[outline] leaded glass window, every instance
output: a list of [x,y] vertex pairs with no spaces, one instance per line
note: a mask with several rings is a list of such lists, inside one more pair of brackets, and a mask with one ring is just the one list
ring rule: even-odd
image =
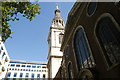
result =
[[80,70],[82,68],[90,68],[94,66],[94,62],[93,57],[90,51],[89,45],[85,37],[85,33],[83,29],[81,28],[80,28],[76,31],[74,39],[74,45],[76,58],[78,65],[78,69]]
[[62,42],[63,36],[65,34],[61,33],[59,35],[59,44],[63,43]]
[[98,23],[97,26],[96,30],[97,28],[96,33],[98,38],[101,46],[104,52],[104,55],[106,59],[109,66],[111,66],[119,62],[120,62],[120,25],[119,27],[115,25],[115,20],[114,22],[110,19],[112,18],[106,17],[102,18]]

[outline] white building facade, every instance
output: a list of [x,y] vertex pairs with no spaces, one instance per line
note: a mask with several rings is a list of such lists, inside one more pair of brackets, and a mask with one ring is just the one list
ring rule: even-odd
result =
[[28,79],[32,80],[31,79],[33,80],[43,78],[48,78],[48,74],[47,63],[45,62],[31,62],[25,61],[11,60],[8,67],[8,71],[6,75],[6,79],[10,80],[10,79],[14,80],[12,79],[17,80],[25,80],[23,79],[30,80]]
[[59,68],[61,64],[63,54],[64,53],[60,51],[60,47],[61,47],[62,40],[64,33],[64,21],[60,15],[60,10],[58,9],[58,5],[56,5],[55,15],[52,21],[52,26],[50,27],[50,31],[48,37],[48,65],[47,63],[48,69],[48,75],[49,73],[48,78],[53,78],[56,76],[56,72],[57,73]]
[[7,70],[7,69],[10,59],[8,55],[8,53],[2,40],[1,35],[0,33],[0,79],[5,78],[5,77]]

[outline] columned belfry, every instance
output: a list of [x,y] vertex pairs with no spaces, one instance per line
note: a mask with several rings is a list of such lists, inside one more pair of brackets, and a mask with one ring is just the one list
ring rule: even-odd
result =
[[51,24],[50,31],[48,37],[48,66],[47,64],[48,68],[48,78],[53,78],[56,76],[56,72],[57,73],[59,68],[61,64],[63,54],[60,50],[61,45],[63,36],[64,34],[64,21],[61,16],[60,13],[60,11],[58,7],[58,4],[56,4],[56,6],[55,15],[52,21],[52,26]]
[[63,28],[64,28],[64,21],[61,16],[60,13],[60,11],[58,7],[58,4],[56,4],[55,16],[52,21],[52,27]]

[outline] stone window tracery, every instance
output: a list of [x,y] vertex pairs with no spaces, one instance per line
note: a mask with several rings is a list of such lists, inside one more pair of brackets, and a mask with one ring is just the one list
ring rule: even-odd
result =
[[115,65],[115,64],[120,62],[120,28],[119,30],[120,25],[118,28],[113,21],[112,22],[111,18],[107,17],[102,18],[100,21],[99,21],[97,25],[96,32],[98,39],[103,50],[104,54],[105,57],[109,66]]
[[93,56],[92,55],[90,51],[89,45],[85,37],[85,33],[83,29],[81,28],[79,28],[76,32],[74,38],[74,47],[76,58],[78,65],[78,70],[82,69],[83,68],[89,68],[93,67],[95,63],[94,62]]

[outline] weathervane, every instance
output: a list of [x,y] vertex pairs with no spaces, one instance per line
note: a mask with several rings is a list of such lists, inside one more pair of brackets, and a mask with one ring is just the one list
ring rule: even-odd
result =
[[56,9],[58,9],[58,3],[56,3]]

